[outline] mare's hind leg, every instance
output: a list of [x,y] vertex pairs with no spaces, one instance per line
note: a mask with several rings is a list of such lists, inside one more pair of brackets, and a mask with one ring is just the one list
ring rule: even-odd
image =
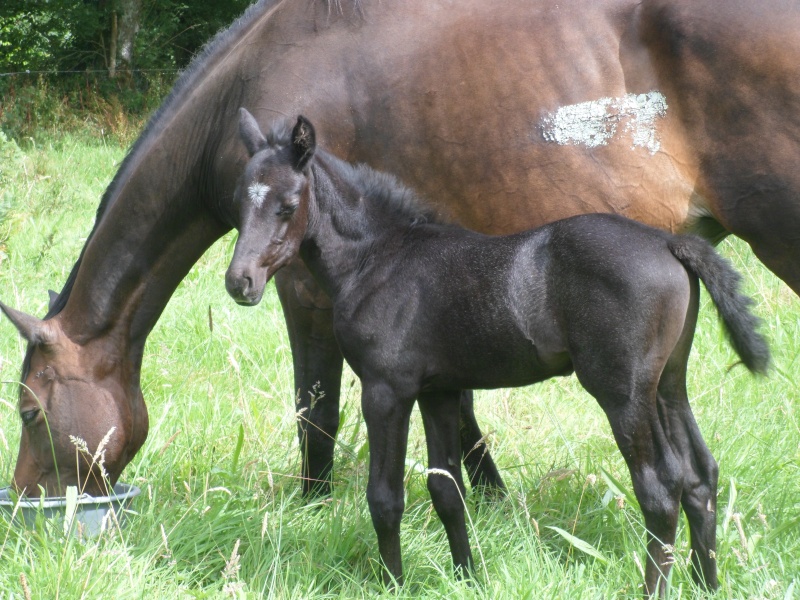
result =
[[370,512],[378,540],[380,555],[385,569],[383,578],[385,585],[402,584],[402,565],[400,539],[400,524],[404,509],[404,470],[410,418],[414,397],[401,397],[388,385],[379,381],[362,381],[362,411],[367,427],[370,454],[367,496]]
[[473,570],[473,561],[466,528],[464,499],[465,491],[459,459],[460,435],[457,409],[460,401],[460,392],[454,391],[425,394],[421,394],[418,400],[426,435],[429,468],[435,471],[429,473],[427,483],[434,507],[445,528],[457,574],[466,575]]
[[658,385],[658,401],[662,419],[668,423],[668,431],[672,446],[681,461],[684,478],[684,483],[681,502],[689,522],[691,541],[693,576],[697,583],[711,589],[718,588],[716,554],[716,501],[718,478],[718,466],[703,439],[690,407],[686,386],[687,363],[696,322],[697,310],[697,285],[694,281],[693,297],[682,335],[665,368]]
[[474,399],[472,390],[462,390],[460,398],[460,440],[462,460],[468,474],[471,486],[479,491],[486,497],[504,496],[506,488],[487,446],[474,415]]
[[315,494],[330,495],[335,441],[339,424],[339,403],[343,358],[333,334],[331,305],[327,296],[323,293],[302,263],[295,261],[276,274],[275,281],[287,325],[294,368],[294,388],[297,392],[298,434],[302,458],[302,491],[304,495]]

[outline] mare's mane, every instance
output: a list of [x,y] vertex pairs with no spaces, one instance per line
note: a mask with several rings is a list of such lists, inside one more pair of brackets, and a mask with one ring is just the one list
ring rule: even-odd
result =
[[61,312],[66,304],[83,257],[83,253],[108,208],[113,202],[117,188],[140,149],[155,131],[161,130],[159,126],[166,115],[170,115],[184,96],[187,90],[194,86],[198,80],[208,74],[207,65],[210,59],[219,49],[238,37],[243,30],[280,0],[260,0],[248,8],[231,26],[215,35],[192,60],[189,65],[180,75],[169,94],[149,120],[144,129],[127,153],[113,179],[104,192],[97,210],[95,222],[78,259],[72,269],[65,284],[57,298],[51,304],[45,319],[51,318]]
[[[166,116],[171,115],[185,95],[186,91],[193,88],[197,82],[208,74],[208,63],[217,52],[239,37],[242,32],[281,0],[258,0],[248,8],[232,25],[216,34],[191,61],[189,65],[178,78],[169,94],[149,120],[144,129],[127,153],[111,182],[107,187],[102,197],[96,213],[94,225],[60,293],[50,304],[45,319],[50,319],[62,311],[68,300],[86,248],[115,197],[116,190],[134,159],[153,133],[160,130],[159,126]],[[28,376],[33,347],[29,343],[22,367],[22,382]],[[325,2],[329,12],[343,12],[342,0],[315,0]],[[363,0],[344,0],[351,2],[355,11],[361,14]]]

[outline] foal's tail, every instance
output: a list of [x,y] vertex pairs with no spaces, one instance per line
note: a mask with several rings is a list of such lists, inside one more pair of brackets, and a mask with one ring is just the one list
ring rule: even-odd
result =
[[770,353],[766,340],[757,330],[760,321],[750,310],[753,300],[739,292],[739,286],[741,277],[725,259],[719,255],[709,243],[697,236],[681,235],[672,238],[668,243],[671,252],[684,266],[690,272],[696,276],[703,282],[717,309],[732,345],[746,367],[753,372],[766,373],[770,362]]

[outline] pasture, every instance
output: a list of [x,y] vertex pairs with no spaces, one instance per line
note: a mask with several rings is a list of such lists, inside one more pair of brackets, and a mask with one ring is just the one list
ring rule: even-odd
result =
[[[236,239],[230,233],[208,251],[177,290],[148,341],[141,377],[152,426],[145,446],[121,477],[143,489],[126,526],[90,541],[63,537],[56,531],[17,531],[0,515],[0,590],[10,598],[351,598],[396,595],[379,585],[377,545],[365,498],[368,450],[359,410],[359,382],[346,371],[332,498],[307,504],[299,496],[299,459],[290,357],[284,323],[273,285],[257,309],[238,308],[225,292],[224,275]],[[425,484],[426,447],[417,414],[412,425],[406,474],[406,510],[402,531],[406,585],[399,597],[584,598],[640,598],[645,536],[625,465],[599,407],[572,377],[522,389],[477,393],[476,413],[509,490],[508,498],[484,505],[468,494],[469,526],[478,575],[474,587],[454,580],[444,531],[431,506]],[[800,598],[800,410],[797,399],[800,364],[800,300],[755,260],[744,242],[729,239],[719,248],[745,276],[745,290],[753,296],[773,351],[774,366],[769,378],[753,378],[735,359],[705,293],[689,370],[689,390],[695,415],[720,468],[718,511],[719,598]],[[99,198],[124,155],[123,147],[62,136],[24,150],[0,137],[0,300],[34,315],[46,313],[48,288],[60,290],[91,228]],[[16,387],[24,346],[10,322],[1,320],[0,337],[0,484],[8,483],[16,458],[20,424],[16,409]],[[688,538],[684,520],[680,522],[669,598],[696,596],[687,564]]]

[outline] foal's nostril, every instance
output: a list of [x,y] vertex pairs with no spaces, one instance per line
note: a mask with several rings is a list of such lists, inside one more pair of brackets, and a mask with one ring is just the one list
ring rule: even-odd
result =
[[229,270],[226,274],[225,280],[226,288],[229,294],[235,299],[241,298],[248,288],[252,285],[252,281],[248,278],[239,273]]
[[229,270],[226,274],[225,282],[228,293],[237,303],[242,305],[251,306],[258,303],[260,297],[255,287],[253,275],[237,270]]

